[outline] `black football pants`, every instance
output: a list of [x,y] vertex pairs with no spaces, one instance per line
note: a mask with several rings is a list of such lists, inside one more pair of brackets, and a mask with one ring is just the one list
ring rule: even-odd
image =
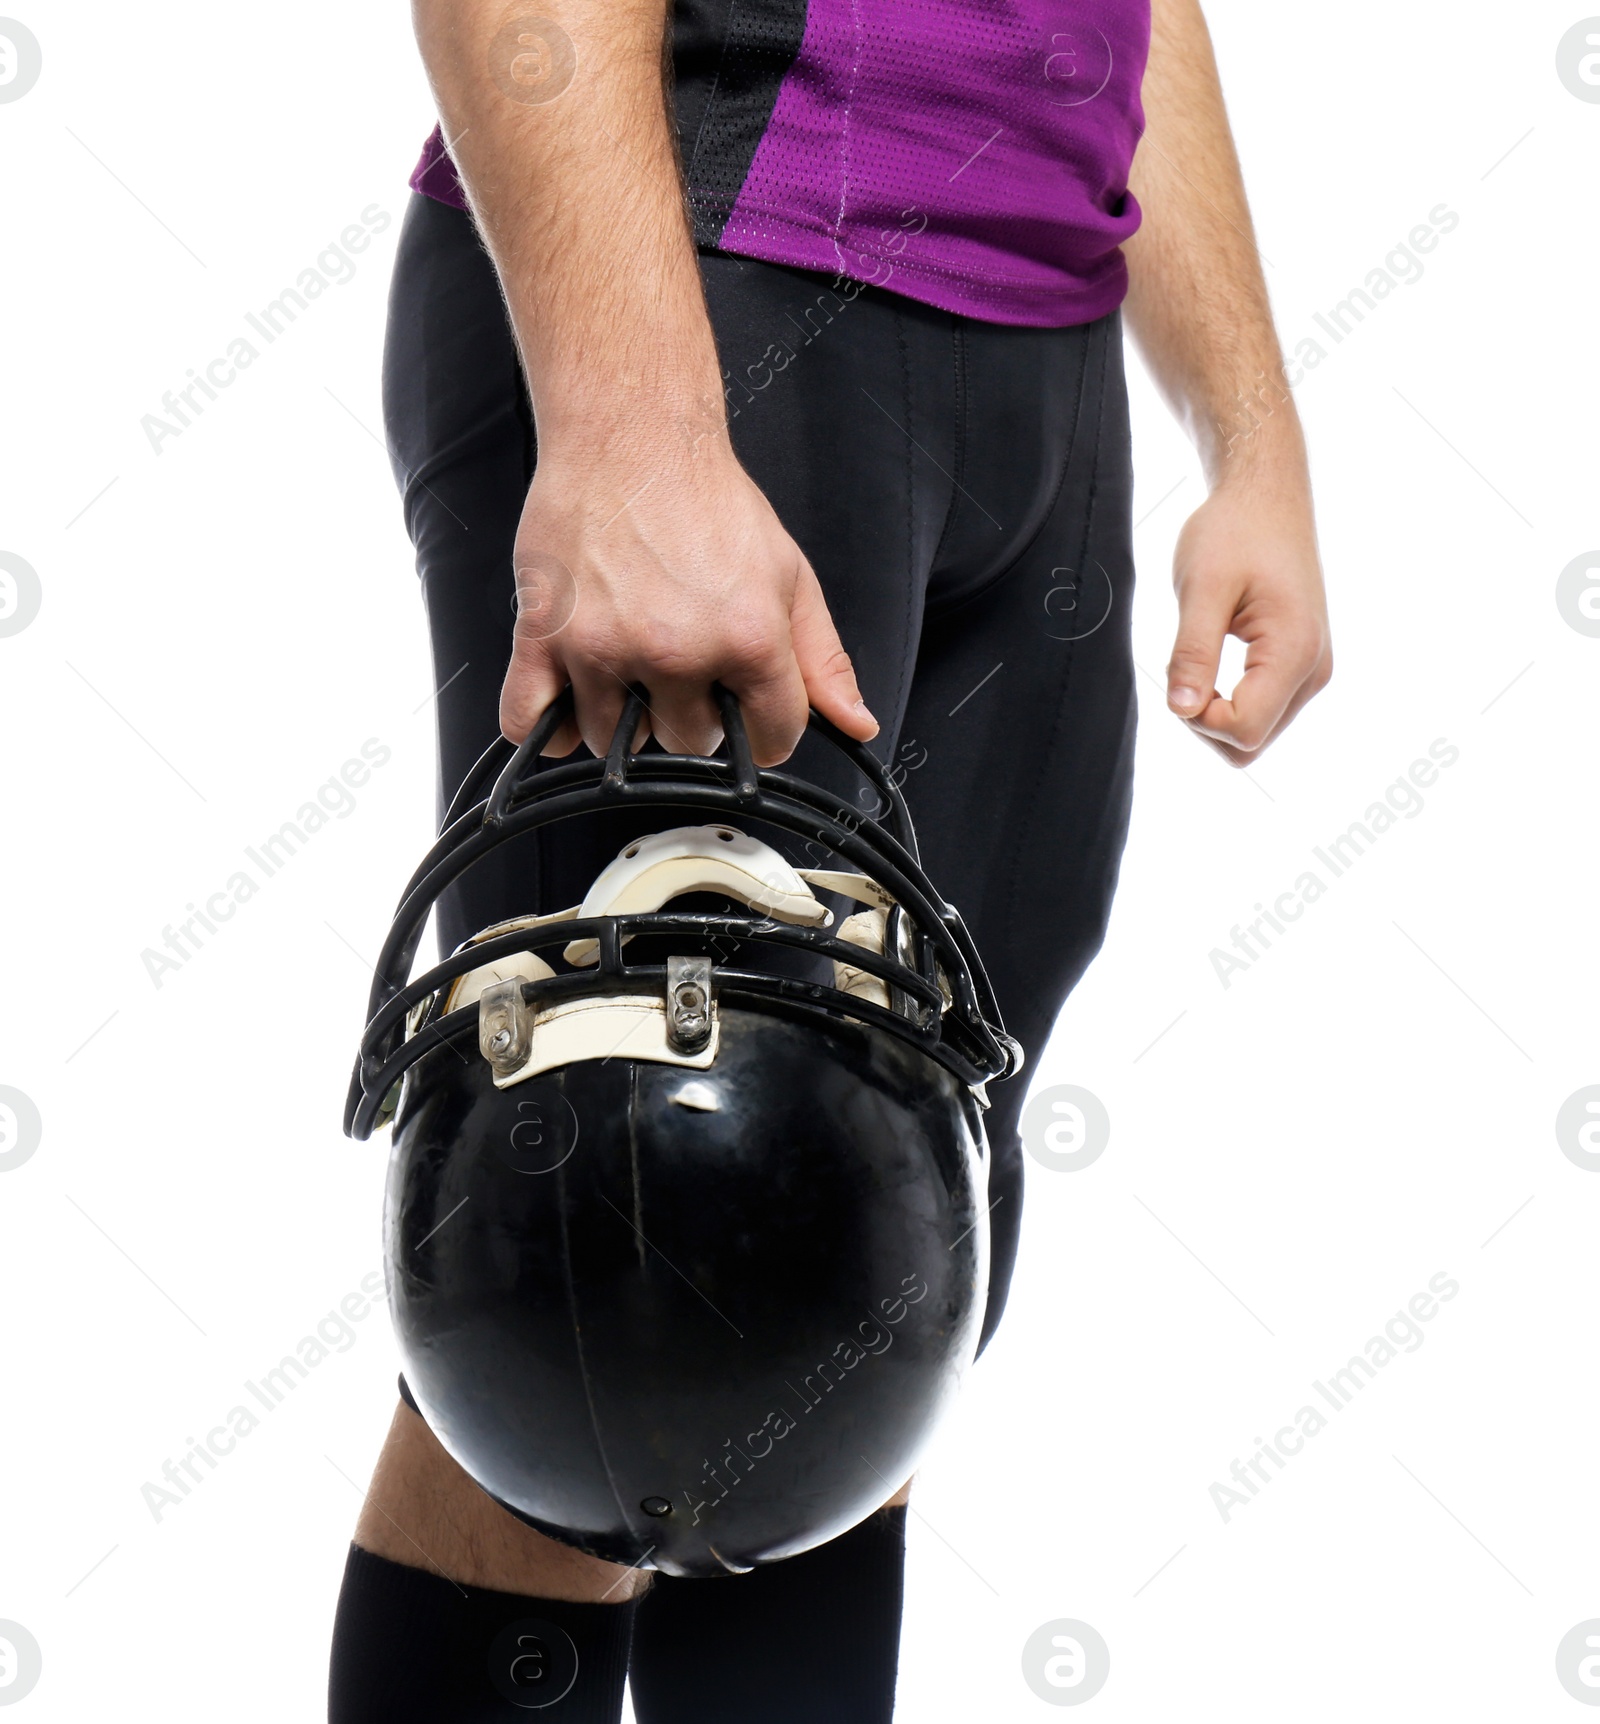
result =
[[[1127,827],[1135,721],[1129,627],[1132,590],[1130,448],[1118,315],[1059,330],[990,325],[851,282],[735,257],[703,255],[700,266],[725,376],[731,439],[738,456],[814,567],[869,708],[883,726],[872,748],[902,779],[930,879],[961,910],[988,969],[1007,1028],[1036,1061],[1062,1003],[1101,944]],[[404,224],[391,293],[384,373],[386,431],[426,603],[436,681],[441,810],[498,728],[497,705],[514,623],[513,539],[536,459],[531,408],[493,268],[467,214],[414,194]],[[443,951],[496,920],[575,904],[630,832],[584,843],[575,823],[510,843],[468,873],[439,905]],[[992,1270],[984,1343],[1002,1313],[1019,1237],[1023,1176],[1016,1128],[1027,1077],[990,1088]],[[808,738],[794,766],[854,796],[821,744]]]

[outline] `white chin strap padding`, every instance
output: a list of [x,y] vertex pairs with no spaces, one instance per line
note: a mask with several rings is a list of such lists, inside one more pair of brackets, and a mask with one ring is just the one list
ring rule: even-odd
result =
[[[577,913],[580,918],[653,912],[677,897],[700,891],[728,896],[756,911],[786,923],[816,927],[828,925],[832,916],[795,869],[770,846],[730,826],[685,826],[635,840],[596,878]],[[598,956],[598,941],[577,939],[564,949],[568,963],[589,964]]]

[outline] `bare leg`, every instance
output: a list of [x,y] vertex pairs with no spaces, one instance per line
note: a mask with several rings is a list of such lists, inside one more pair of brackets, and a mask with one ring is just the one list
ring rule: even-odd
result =
[[583,1603],[628,1601],[649,1587],[648,1573],[596,1559],[542,1535],[496,1504],[444,1450],[423,1420],[402,1402],[397,1409],[354,1534],[356,1545],[389,1561],[438,1573],[451,1580],[503,1592]]
[[[578,1602],[623,1602],[642,1593],[651,1583],[648,1573],[590,1557],[525,1525],[485,1494],[443,1448],[423,1420],[402,1402],[398,1405],[355,1531],[354,1543],[373,1554],[407,1566],[425,1568],[456,1581],[500,1591]],[[900,1506],[909,1502],[910,1480],[884,1506]]]

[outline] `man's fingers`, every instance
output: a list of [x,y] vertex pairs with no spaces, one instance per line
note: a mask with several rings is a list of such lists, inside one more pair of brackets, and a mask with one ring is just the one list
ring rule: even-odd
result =
[[1201,726],[1191,723],[1189,727],[1231,764],[1241,768],[1251,766],[1263,751],[1288,727],[1302,709],[1325,685],[1326,678],[1311,678],[1301,685],[1264,741],[1253,751],[1246,751],[1205,731]]
[[879,725],[862,698],[852,663],[839,638],[816,575],[803,557],[791,609],[791,635],[794,656],[809,704],[847,734],[865,743],[878,733]]
[[1192,728],[1211,739],[1232,746],[1247,755],[1258,753],[1325,681],[1315,682],[1323,654],[1319,643],[1290,634],[1284,627],[1270,624],[1249,643],[1244,673],[1229,697],[1218,697],[1190,721]]
[[[514,637],[512,656],[502,686],[498,715],[502,734],[511,742],[521,742],[566,685],[566,674],[548,642]],[[578,741],[577,727],[569,721],[549,742],[543,752],[548,756],[570,753]]]
[[722,680],[738,700],[754,762],[761,767],[777,766],[789,758],[805,729],[808,716],[807,690],[791,650],[775,654],[762,668],[725,672]]
[[1275,728],[1300,682],[1299,675],[1290,676],[1280,664],[1260,664],[1247,668],[1229,697],[1218,695],[1190,724],[1202,735],[1230,744],[1247,753],[1259,751]]
[[721,717],[711,696],[708,682],[651,677],[649,681],[649,707],[651,730],[663,749],[673,754],[710,755],[723,738]]
[[1238,595],[1235,591],[1218,583],[1185,582],[1179,589],[1180,618],[1177,636],[1167,671],[1168,707],[1187,719],[1195,719],[1213,703],[1223,641],[1234,619]]
[[[576,718],[545,752],[570,752],[579,737],[597,755],[607,751],[631,681],[643,682],[648,692],[647,718],[634,741],[635,748],[651,733],[669,753],[710,755],[722,741],[722,718],[712,694],[713,681],[720,681],[738,697],[754,760],[768,767],[788,760],[803,733],[811,705],[847,733],[866,742],[879,728],[862,700],[850,659],[841,645],[813,570],[801,557],[788,619],[780,612],[753,620],[722,617],[733,645],[704,641],[698,651],[679,652],[677,667],[669,673],[642,660],[609,664],[569,630],[560,641],[517,637],[502,696],[502,729],[513,740],[521,739],[569,678],[573,687]],[[703,668],[689,669],[704,652]]]
[[[596,757],[604,757],[608,752],[628,695],[628,685],[609,669],[596,663],[575,658],[569,669],[573,690],[577,723],[583,742]],[[648,733],[649,720],[646,712],[634,742],[637,747]]]

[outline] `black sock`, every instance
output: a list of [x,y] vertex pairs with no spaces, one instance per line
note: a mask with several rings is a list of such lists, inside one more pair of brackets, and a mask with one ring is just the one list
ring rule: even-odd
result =
[[862,1524],[817,1550],[736,1576],[689,1580],[659,1575],[638,1606],[629,1676],[638,1724],[889,1724],[893,1711],[904,1585],[905,1507],[879,1511]]
[[617,1724],[621,1711],[635,1603],[573,1603],[460,1586],[432,1572],[392,1562],[351,1545],[334,1626],[329,1685],[329,1724],[525,1724],[535,1718],[554,1724]]

